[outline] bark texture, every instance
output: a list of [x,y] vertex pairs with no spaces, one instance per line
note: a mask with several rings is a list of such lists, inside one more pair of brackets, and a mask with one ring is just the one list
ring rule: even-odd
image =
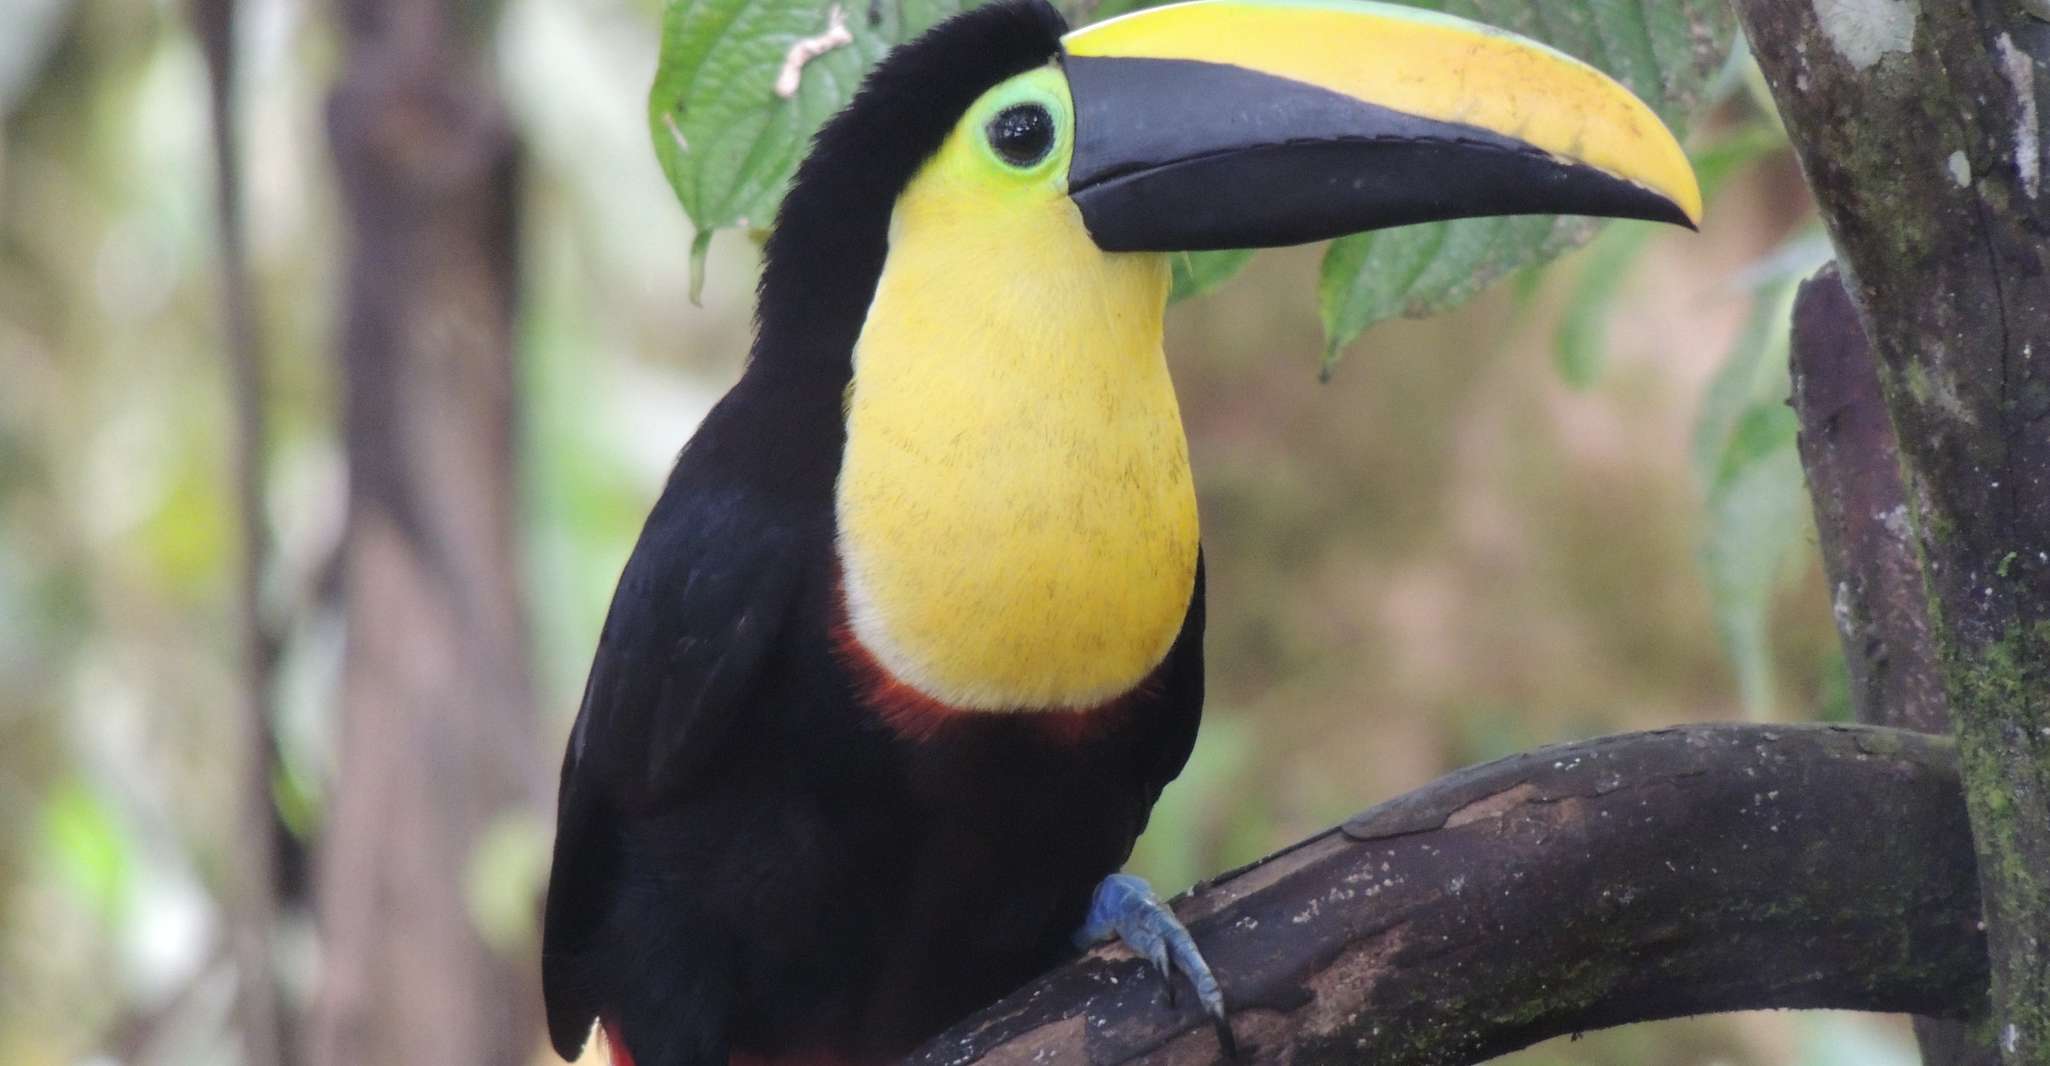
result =
[[[1794,307],[1790,350],[1794,408],[1800,423],[1800,452],[1815,510],[1821,551],[1850,680],[1850,700],[1859,721],[1943,735],[1951,728],[1928,625],[1925,585],[1908,518],[1897,443],[1880,389],[1877,364],[1853,304],[1833,263],[1801,286]],[[1980,1024],[1918,1017],[1914,1026],[1926,1066],[1994,1066],[2000,1055]]]
[[1910,516],[1925,571],[1933,645],[1959,743],[1979,860],[1992,960],[1995,1039],[2010,1066],[2050,1066],[2050,420],[2050,284],[2043,258],[2050,217],[2043,187],[2050,28],[2024,4],[1995,0],[1735,0],[1738,13],[1772,89],[1839,253],[1845,281],[1878,358],[1881,388],[1899,439]]
[[1949,732],[1949,717],[1930,637],[1923,575],[1913,540],[1893,429],[1880,391],[1877,364],[1838,272],[1832,264],[1801,286],[1794,307],[1791,344],[1792,403],[1800,422],[1800,452],[1815,510],[1821,551],[1849,673],[1851,705],[1860,721],[1937,734]]
[[[1477,1062],[1554,1036],[1642,1020],[1762,1007],[1847,1008],[1958,1017],[1984,999],[1987,967],[1969,833],[1951,744],[1936,737],[1869,727],[1701,725],[1545,748],[1446,777],[1259,863],[1200,886],[1176,905],[1223,982],[1244,1056],[1254,1063],[1460,1064]],[[1173,1008],[1149,968],[1122,947],[1102,947],[945,1033],[910,1060],[916,1066],[987,1064],[1209,1064],[1223,1061],[1215,1034],[1186,996]]]
[[472,10],[447,0],[341,0],[347,52],[328,112],[331,146],[353,238],[340,348],[350,500],[345,583],[348,621],[340,769],[318,883],[324,955],[308,1057],[319,1066],[496,1066],[528,1060],[539,1038],[539,984],[526,951],[495,953],[475,929],[465,900],[473,846],[500,815],[533,809],[542,789],[516,553],[514,376],[516,145],[481,61],[487,43],[461,20]]

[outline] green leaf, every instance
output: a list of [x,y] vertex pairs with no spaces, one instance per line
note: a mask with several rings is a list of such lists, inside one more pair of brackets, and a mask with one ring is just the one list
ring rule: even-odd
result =
[[1694,473],[1705,491],[1713,488],[1726,464],[1724,458],[1736,426],[1745,411],[1759,403],[1787,397],[1789,390],[1784,327],[1788,311],[1778,291],[1757,296],[1751,315],[1723,363],[1708,383],[1694,429],[1691,456]]
[[1184,253],[1172,257],[1173,283],[1169,298],[1171,303],[1206,293],[1236,275],[1253,256],[1253,250],[1229,250],[1223,251]]
[[1784,129],[1761,115],[1715,140],[1692,155],[1692,160],[1705,197],[1711,197],[1736,173],[1769,156],[1788,149],[1789,145]]
[[[1348,237],[1332,243],[1323,264],[1318,292],[1326,334],[1325,364],[1327,371],[1340,350],[1376,322],[1399,315],[1424,316],[1458,305],[1501,276],[1548,260],[1592,237],[1599,227],[1584,218],[1466,219]],[[1544,41],[1604,70],[1648,103],[1675,132],[1681,132],[1732,49],[1732,24],[1726,6],[1711,0],[1442,0],[1414,5],[1484,21]]]
[[[773,216],[791,175],[818,126],[847,102],[870,66],[896,44],[972,4],[972,0],[879,0],[841,5],[811,0],[669,0],[664,11],[659,64],[649,100],[650,128],[660,166],[700,234],[698,248],[712,230],[735,226],[765,226]],[[827,34],[837,20],[844,21],[849,40],[804,62],[795,92],[788,99],[777,92],[777,81],[795,44]]]
[[1786,403],[1789,390],[1787,337],[1794,285],[1792,278],[1773,278],[1756,292],[1752,317],[1708,389],[1695,430],[1693,465],[1706,493],[1704,531],[1700,554],[1717,626],[1737,673],[1741,698],[1750,718],[1771,717],[1775,685],[1769,626],[1773,594],[1806,543],[1809,503],[1797,450],[1798,419]]
[[1651,224],[1635,223],[1608,228],[1592,243],[1573,292],[1566,305],[1554,341],[1555,361],[1562,379],[1570,387],[1581,390],[1592,386],[1607,363],[1607,314],[1649,240],[1652,229]]
[[702,306],[703,289],[712,236],[716,231],[710,228],[702,228],[694,235],[689,254],[689,299],[693,305]]
[[520,956],[533,949],[536,903],[543,897],[549,860],[549,833],[539,819],[527,812],[501,815],[490,824],[476,842],[468,858],[464,889],[472,924],[486,944],[508,956]]
[[1737,273],[1738,286],[1754,293],[1753,312],[1732,349],[1709,384],[1695,427],[1692,451],[1694,473],[1705,488],[1712,487],[1725,463],[1724,455],[1741,413],[1760,402],[1783,402],[1791,392],[1788,371],[1788,328],[1795,285],[1830,259],[1830,246],[1817,230],[1803,230]]
[[1769,627],[1772,595],[1794,550],[1802,544],[1808,516],[1808,502],[1796,446],[1794,413],[1781,402],[1754,405],[1740,416],[1716,483],[1709,493],[1702,558],[1713,600],[1717,624],[1737,670],[1741,697],[1750,718],[1761,719],[1771,717],[1774,685]]
[[103,799],[78,778],[72,778],[59,783],[44,800],[41,815],[41,831],[46,852],[78,898],[86,902],[97,916],[112,918],[127,904],[134,876],[128,837]]

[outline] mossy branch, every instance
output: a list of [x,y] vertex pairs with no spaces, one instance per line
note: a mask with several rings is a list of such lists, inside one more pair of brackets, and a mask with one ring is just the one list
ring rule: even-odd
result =
[[1899,444],[1908,507],[1926,583],[1931,646],[1959,743],[1986,907],[1995,1035],[2008,1066],[2050,1066],[2050,636],[2050,351],[2050,278],[2043,252],[2050,216],[2044,185],[2046,118],[2050,112],[2050,27],[2025,4],[1992,0],[1883,0],[1840,4],[1739,0],[1735,4],[1839,253],[1847,288],[1877,357],[1881,389]]
[[[1761,1007],[1836,1008],[1962,1016],[1985,998],[1986,960],[1965,811],[1951,745],[1924,735],[1861,726],[1694,726],[1549,747],[1451,775],[1255,864],[1200,886],[1176,903],[1222,980],[1245,1057],[1256,1063],[1460,1064],[1477,1062],[1555,1036],[1643,1020]],[[945,1033],[909,1061],[919,1066],[990,1064],[1210,1064],[1221,1060],[1216,1038],[1187,996],[1171,1006],[1145,964],[1120,947],[1102,947]]]
[[[1792,403],[1800,424],[1800,454],[1814,508],[1819,545],[1847,667],[1851,706],[1859,721],[1945,735],[1951,724],[1930,630],[1924,577],[1909,523],[1897,441],[1880,388],[1877,361],[1833,262],[1801,285],[1793,310],[1790,343]],[[1986,1026],[1955,1020],[1916,1018],[1915,1030],[1924,1066],[1996,1066],[2000,1057]]]

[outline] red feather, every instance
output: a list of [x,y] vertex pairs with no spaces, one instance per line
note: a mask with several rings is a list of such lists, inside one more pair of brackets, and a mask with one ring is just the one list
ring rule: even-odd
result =
[[615,1022],[604,1019],[601,1023],[611,1066],[634,1066],[634,1060],[629,1050],[620,1036]]
[[849,621],[842,584],[832,637],[835,653],[860,686],[862,702],[899,736],[917,742],[928,740],[966,721],[983,720],[994,714],[1025,714],[1048,740],[1061,744],[1081,743],[1094,737],[1135,698],[1154,694],[1158,685],[1157,674],[1144,680],[1130,691],[1093,707],[1077,709],[1023,709],[1016,711],[988,711],[962,708],[932,698],[892,674],[856,636]]

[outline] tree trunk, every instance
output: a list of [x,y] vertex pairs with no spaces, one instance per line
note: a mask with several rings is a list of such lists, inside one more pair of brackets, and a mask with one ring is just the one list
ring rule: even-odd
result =
[[325,965],[308,1047],[316,1066],[498,1066],[525,1061],[538,1040],[538,986],[529,958],[498,955],[482,940],[466,906],[471,847],[496,817],[534,807],[540,781],[516,546],[514,305],[516,296],[516,145],[484,69],[484,44],[461,19],[470,10],[445,0],[341,0],[348,50],[329,108],[330,139],[353,237],[340,349],[350,496],[345,585],[348,618],[340,766],[318,882]]
[[2050,281],[2042,257],[2050,206],[2042,197],[2050,25],[2030,15],[2030,4],[1990,0],[1872,0],[1830,4],[1737,0],[1737,9],[1834,239],[1849,291],[1878,357],[1882,391],[1898,435],[1910,515],[1925,571],[1933,645],[1960,747],[1982,883],[1992,963],[1995,1038],[2009,1066],[2050,1066],[2050,421]]
[[[1221,979],[1245,1060],[1257,1064],[1373,1063],[1377,1066],[1462,1066],[1556,1036],[1636,1021],[1746,1008],[1825,1007],[1960,1016],[1985,999],[1986,961],[1969,835],[1952,745],[1941,738],[1867,727],[1699,725],[1546,748],[1448,776],[1263,861],[1198,887],[1176,906]],[[1066,1066],[1216,1066],[1223,1061],[1217,1037],[1188,996],[1167,1004],[1158,977],[1124,946],[1096,949],[943,1034],[908,1061],[914,1066],[1062,1064]]]
[[279,643],[264,612],[261,592],[272,558],[264,461],[267,441],[265,368],[252,305],[243,209],[236,100],[236,0],[195,0],[190,13],[207,62],[224,343],[223,356],[236,420],[232,443],[241,557],[236,589],[240,653],[239,749],[235,757],[238,808],[233,840],[223,847],[225,936],[236,973],[236,1027],[247,1061],[284,1066],[290,1059],[282,1002],[277,994],[272,932],[279,917],[276,869],[288,839],[272,796],[278,761],[271,706]]
[[[1800,452],[1815,510],[1821,552],[1849,675],[1851,704],[1860,721],[1942,735],[1951,728],[1929,631],[1925,585],[1908,520],[1897,445],[1879,385],[1877,364],[1849,296],[1833,263],[1801,286],[1794,306],[1790,352],[1794,407],[1800,423]],[[1995,1066],[1999,1051],[1972,1022],[1916,1018],[1916,1037],[1926,1066]]]

